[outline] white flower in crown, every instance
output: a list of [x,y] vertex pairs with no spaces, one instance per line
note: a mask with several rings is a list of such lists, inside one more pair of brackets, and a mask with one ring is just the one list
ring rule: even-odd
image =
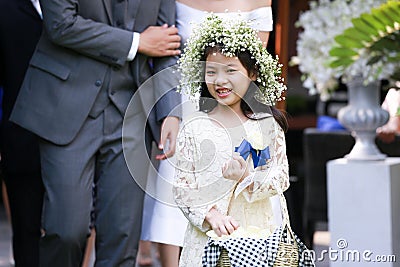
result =
[[247,140],[255,150],[261,150],[265,149],[265,147],[263,139],[263,134],[258,131],[251,131],[247,136]]

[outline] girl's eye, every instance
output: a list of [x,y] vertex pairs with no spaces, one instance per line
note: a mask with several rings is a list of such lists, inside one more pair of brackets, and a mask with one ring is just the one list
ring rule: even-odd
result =
[[207,73],[205,74],[210,75],[214,75],[215,73],[215,71],[212,71],[210,70],[205,72]]
[[227,71],[228,73],[232,73],[238,71],[235,69],[228,69]]

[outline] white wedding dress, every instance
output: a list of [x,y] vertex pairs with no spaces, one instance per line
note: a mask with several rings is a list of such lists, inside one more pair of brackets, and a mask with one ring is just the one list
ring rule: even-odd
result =
[[[148,172],[150,177],[158,176],[154,183],[148,186],[155,187],[156,194],[152,197],[146,194],[143,215],[143,222],[141,239],[156,242],[181,246],[184,244],[184,237],[188,222],[182,213],[180,209],[176,207],[172,200],[172,184],[175,174],[175,169],[174,158],[162,161],[161,162],[157,173],[153,171]],[[181,3],[176,2],[176,26],[182,39],[182,44],[184,44],[191,34],[193,26],[192,23],[199,23],[207,16],[207,12],[193,8]],[[244,20],[252,21],[252,27],[261,31],[272,31],[273,27],[272,13],[270,7],[264,7],[246,12],[232,12],[229,10],[224,13],[213,13],[224,18],[238,18]],[[195,105],[189,101],[187,96],[182,96],[183,100],[183,116],[184,118],[195,110]]]

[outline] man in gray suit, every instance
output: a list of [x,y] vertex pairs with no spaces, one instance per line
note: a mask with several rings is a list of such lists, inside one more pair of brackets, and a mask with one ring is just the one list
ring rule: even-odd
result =
[[[44,202],[42,227],[44,232],[40,243],[40,266],[59,267],[80,267],[89,230],[93,198],[91,185],[96,184],[94,209],[96,236],[96,266],[134,266],[140,232],[143,192],[133,180],[125,162],[122,150],[122,122],[130,99],[139,86],[152,74],[174,64],[179,53],[180,39],[175,28],[169,25],[175,24],[175,4],[173,0],[103,0],[99,1],[79,0],[42,0],[41,5],[43,13],[44,30],[31,61],[10,120],[39,135],[43,181],[46,191]],[[174,145],[180,116],[170,111],[180,103],[180,97],[173,91],[161,87],[162,83],[155,83],[149,98],[136,98],[130,118],[137,122],[136,136],[131,137],[138,145],[143,143],[147,116],[143,108],[153,104],[142,101],[157,101],[154,114],[148,122],[152,127],[151,132],[159,136],[155,128],[161,128],[161,148],[167,139]],[[136,163],[130,163],[139,170],[143,168],[139,159]]]

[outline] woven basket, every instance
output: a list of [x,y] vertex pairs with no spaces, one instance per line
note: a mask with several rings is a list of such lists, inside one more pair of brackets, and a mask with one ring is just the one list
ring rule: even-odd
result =
[[228,252],[225,248],[222,248],[221,251],[221,253],[217,264],[216,267],[231,267],[230,260]]
[[276,258],[273,266],[276,267],[297,267],[299,263],[299,258],[298,245],[291,231],[292,230],[287,230],[287,233],[292,236],[292,241],[289,240],[285,242],[282,239],[279,245]]

